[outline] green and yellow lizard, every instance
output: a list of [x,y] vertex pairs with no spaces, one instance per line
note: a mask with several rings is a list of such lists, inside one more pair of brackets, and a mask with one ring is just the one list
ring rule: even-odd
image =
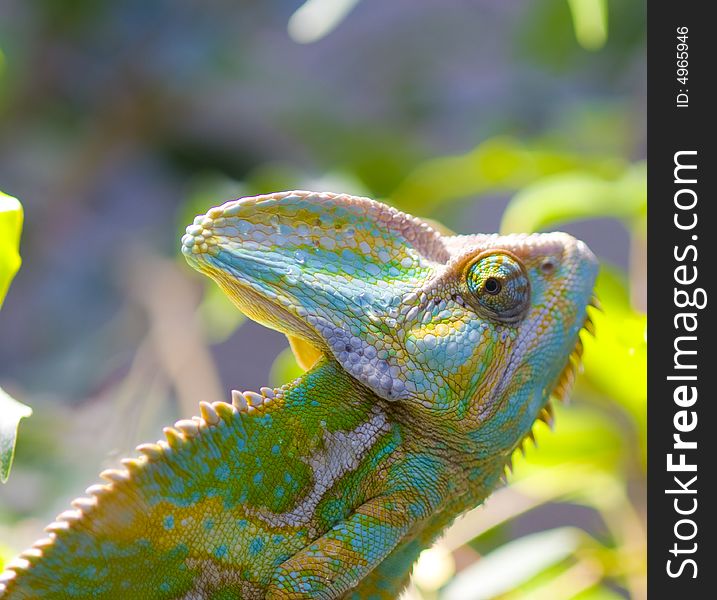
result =
[[284,387],[232,394],[232,402],[200,403],[201,415],[165,429],[166,440],[139,446],[140,458],[123,460],[124,469],[102,472],[106,484],[93,486],[47,529],[50,535],[20,555],[4,575],[2,599],[37,598],[77,599],[104,598],[181,599],[335,598],[394,599],[407,582],[414,560],[458,515],[482,502],[496,486],[513,451],[530,432],[536,418],[545,418],[551,397],[568,393],[580,354],[579,330],[585,325],[597,268],[595,257],[583,243],[563,233],[523,235],[447,235],[421,220],[374,201],[346,195],[297,191],[234,200],[197,217],[182,239],[182,251],[192,266],[213,278],[246,315],[287,335],[306,373]]

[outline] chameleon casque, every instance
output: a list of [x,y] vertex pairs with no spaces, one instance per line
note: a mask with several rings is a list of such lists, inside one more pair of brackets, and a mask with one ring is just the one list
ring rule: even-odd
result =
[[12,562],[4,575],[2,599],[37,598],[79,599],[100,598],[183,599],[328,598],[385,599],[396,597],[408,581],[413,562],[459,514],[481,503],[497,485],[511,456],[539,418],[547,418],[550,399],[569,393],[581,351],[580,330],[591,325],[587,311],[597,270],[596,259],[585,244],[564,233],[506,235],[455,235],[371,199],[336,194],[293,191],[230,201],[196,218],[182,239],[182,251],[193,267],[213,278],[248,317],[286,334],[306,374],[280,388],[232,394],[232,402],[200,403],[201,416],[165,429],[166,441],[138,446],[139,458],[123,460],[123,468],[103,472],[104,485],[93,485],[47,528],[49,535]]

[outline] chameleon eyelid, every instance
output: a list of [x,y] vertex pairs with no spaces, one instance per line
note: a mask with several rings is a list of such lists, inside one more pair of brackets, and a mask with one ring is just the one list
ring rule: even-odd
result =
[[[480,253],[467,263],[462,273],[462,283],[467,289],[473,308],[480,314],[497,321],[508,324],[516,323],[524,316],[529,306],[531,294],[530,281],[523,262],[510,251],[491,249]],[[520,270],[513,276],[507,277],[503,282],[498,274],[492,274],[484,280],[480,288],[472,289],[468,279],[477,265],[493,256],[506,262],[511,268]],[[494,302],[500,302],[499,298],[505,298],[511,291],[509,287],[519,279],[523,281],[525,289],[521,296],[517,298],[515,303],[505,308],[490,306]],[[495,280],[499,285],[495,291],[491,291],[486,284],[491,280]]]

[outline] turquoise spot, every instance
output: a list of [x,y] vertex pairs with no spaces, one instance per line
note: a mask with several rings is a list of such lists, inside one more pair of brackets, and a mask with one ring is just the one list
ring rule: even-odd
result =
[[172,493],[180,496],[184,494],[185,490],[185,483],[182,479],[174,478],[170,483],[169,488]]
[[249,546],[249,553],[254,556],[261,552],[264,547],[265,543],[262,538],[257,537],[252,540]]
[[278,498],[282,498],[285,494],[285,489],[281,486],[279,486],[275,488],[274,493],[275,497]]
[[229,478],[230,472],[228,465],[221,465],[215,469],[214,474],[216,478],[220,481],[224,482]]
[[274,445],[271,450],[272,453],[276,455],[277,455],[280,453],[281,449],[279,445]]
[[85,579],[91,579],[95,577],[96,577],[96,571],[97,571],[96,567],[95,567],[91,565],[81,570],[81,577]]
[[214,553],[215,557],[219,559],[220,559],[227,555],[228,550],[226,545],[220,545],[215,548]]
[[164,522],[163,525],[166,530],[169,530],[173,529],[174,525],[174,519],[173,515],[169,515],[164,518]]
[[257,484],[261,483],[263,479],[263,473],[261,472],[259,472],[254,475],[253,480],[254,483]]
[[204,522],[204,527],[206,530],[210,530],[214,527],[214,523],[212,519],[206,519]]

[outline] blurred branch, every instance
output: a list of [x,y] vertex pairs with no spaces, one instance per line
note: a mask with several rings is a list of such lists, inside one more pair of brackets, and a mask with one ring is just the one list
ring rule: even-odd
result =
[[149,330],[148,335],[160,364],[170,380],[177,394],[182,415],[190,415],[194,413],[200,400],[217,401],[224,397],[221,384],[210,354],[197,323],[196,312],[198,301],[197,290],[178,269],[177,264],[173,261],[150,255],[146,249],[142,256],[131,258],[128,281],[132,295],[146,311],[149,319]]

